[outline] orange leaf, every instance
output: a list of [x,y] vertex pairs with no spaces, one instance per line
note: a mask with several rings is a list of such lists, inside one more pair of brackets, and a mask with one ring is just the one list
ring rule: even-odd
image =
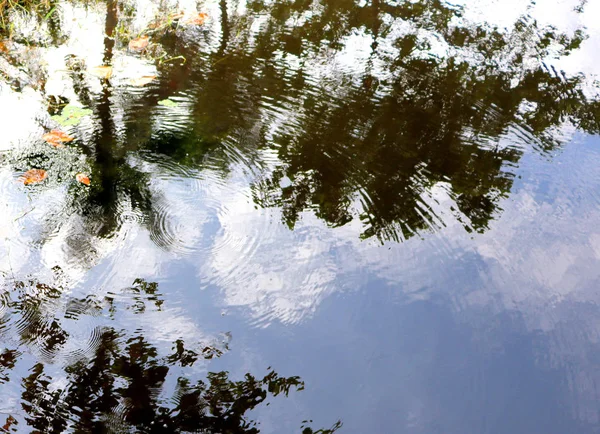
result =
[[91,74],[97,77],[105,79],[109,79],[112,75],[112,67],[110,66],[99,66],[92,68],[90,71]]
[[208,14],[204,13],[198,13],[197,15],[190,18],[185,21],[185,24],[194,25],[203,25],[208,17]]
[[26,172],[19,179],[19,181],[26,185],[33,184],[41,182],[47,178],[47,172],[42,169],[31,169]]
[[143,86],[153,81],[156,77],[156,75],[145,75],[140,77],[131,79],[129,83],[134,86]]
[[149,37],[146,35],[144,35],[138,38],[134,39],[132,39],[129,43],[129,49],[133,51],[141,51],[145,49],[148,46],[149,42]]
[[76,173],[76,180],[81,183],[89,186],[90,185],[90,181],[89,177],[82,173],[78,173],[77,175]]
[[59,147],[62,146],[62,142],[69,142],[75,139],[68,134],[58,130],[53,130],[45,134],[41,137],[48,143],[55,147]]

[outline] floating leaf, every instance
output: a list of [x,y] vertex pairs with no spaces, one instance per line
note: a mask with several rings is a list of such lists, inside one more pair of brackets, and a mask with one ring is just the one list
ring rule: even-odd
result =
[[180,12],[174,12],[169,14],[168,17],[169,20],[177,20],[183,18],[185,15],[186,14],[182,11],[178,11]]
[[90,180],[88,176],[82,173],[78,173],[77,175],[76,173],[76,180],[79,182],[88,186],[90,185]]
[[130,40],[129,44],[128,46],[130,50],[135,51],[142,51],[148,46],[149,42],[149,38],[147,35],[143,35],[138,38]]
[[112,75],[113,70],[112,66],[97,66],[90,69],[90,74],[91,74],[99,78],[105,79],[109,79]]
[[60,115],[56,115],[51,117],[57,123],[64,127],[73,126],[79,124],[82,118],[88,115],[92,114],[92,110],[69,104],[64,107]]
[[75,139],[66,133],[58,130],[53,130],[48,133],[44,134],[42,137],[46,142],[55,147],[61,147],[63,142],[69,142]]
[[156,75],[145,75],[140,77],[131,79],[129,83],[134,86],[143,86],[153,81],[156,77]]
[[18,180],[24,184],[27,185],[33,184],[41,182],[47,178],[47,172],[42,169],[30,169],[21,176]]
[[185,21],[185,24],[192,25],[203,25],[208,17],[208,14],[204,13],[198,13],[198,14],[189,18]]
[[165,100],[158,101],[158,103],[157,104],[162,106],[169,107],[175,107],[179,104],[178,103],[172,100],[168,99],[163,99]]

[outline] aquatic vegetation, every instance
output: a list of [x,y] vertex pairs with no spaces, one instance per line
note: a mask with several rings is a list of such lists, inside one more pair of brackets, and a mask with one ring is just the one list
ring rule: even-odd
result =
[[48,20],[55,11],[57,2],[53,0],[2,0],[0,3],[0,34],[10,35],[10,33],[13,28],[11,21],[10,15],[16,13],[24,13],[34,15],[41,19]]
[[165,99],[157,102],[157,104],[166,107],[175,107],[178,105],[176,101],[174,101],[171,99]]
[[[71,104],[68,104],[62,108],[60,114],[52,116],[51,119],[56,122],[60,125],[64,127],[69,127],[78,125],[84,117],[88,116],[92,114],[92,109],[86,108]],[[69,141],[67,140],[59,140],[62,141]]]

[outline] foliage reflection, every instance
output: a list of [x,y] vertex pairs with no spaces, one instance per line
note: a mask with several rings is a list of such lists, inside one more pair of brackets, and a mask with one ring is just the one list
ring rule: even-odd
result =
[[[61,287],[54,287],[32,280],[18,283],[2,293],[3,314],[0,331],[4,342],[21,342],[12,349],[6,348],[0,355],[0,383],[7,383],[15,370],[23,375],[20,399],[26,425],[39,432],[173,432],[240,433],[260,433],[256,423],[245,414],[273,397],[304,389],[304,382],[298,377],[282,377],[269,368],[267,375],[257,377],[248,372],[242,380],[231,380],[227,371],[208,372],[205,379],[193,380],[199,373],[192,368],[199,361],[218,357],[228,350],[228,343],[201,344],[190,347],[181,339],[175,341],[170,352],[163,354],[139,329],[135,332],[119,331],[110,325],[97,327],[86,350],[65,355],[68,340],[72,338],[63,325],[70,320],[86,322],[93,316],[114,316],[118,311],[116,302],[110,296],[102,300],[90,296],[80,300],[66,296]],[[137,279],[133,288],[146,296],[145,301],[156,305],[156,284]],[[36,361],[27,372],[23,373],[23,352],[42,351],[44,361]],[[10,432],[19,425],[19,411],[7,418],[3,432]],[[119,305],[140,314],[139,306],[145,302],[135,297],[130,302]],[[303,426],[303,433],[332,433],[341,425],[339,421],[330,429],[313,431],[309,426]]]
[[[83,153],[89,156],[94,181],[90,194],[76,197],[74,208],[88,217],[97,236],[108,237],[121,225],[124,201],[141,213],[141,220],[160,232],[155,206],[162,200],[146,187],[153,175],[130,163],[133,154],[156,163],[168,156],[171,171],[215,169],[225,178],[233,165],[242,164],[255,175],[252,185],[254,202],[260,206],[281,208],[284,222],[293,229],[303,213],[310,210],[331,226],[340,226],[358,218],[362,223],[362,237],[396,241],[444,225],[447,217],[436,214],[436,187],[451,199],[450,213],[469,231],[484,231],[500,209],[500,202],[512,189],[515,168],[526,149],[551,150],[560,145],[560,129],[568,124],[592,133],[599,132],[599,103],[582,92],[583,76],[567,76],[543,62],[577,50],[585,36],[580,30],[569,35],[539,26],[531,17],[522,17],[508,30],[463,19],[463,9],[435,0],[411,2],[321,0],[318,5],[296,1],[278,2],[250,1],[242,14],[235,3],[219,2],[218,32],[181,27],[175,24],[146,29],[154,41],[145,59],[155,63],[160,75],[156,83],[134,98],[124,98],[127,89],[112,86],[107,78],[97,99],[74,71],[71,77],[80,102],[93,108],[95,114],[94,133],[84,140]],[[126,48],[134,11],[111,1],[107,4],[104,64],[112,64],[114,49]],[[185,95],[187,107],[171,124],[155,103],[171,95]],[[328,62],[339,63],[342,53],[356,59],[351,66],[327,67]],[[277,154],[277,162],[264,163],[259,156],[264,149]],[[118,110],[126,111],[124,128],[117,128],[114,117]],[[371,41],[366,55],[355,48],[356,41]],[[50,166],[54,157],[47,149],[41,163]],[[16,159],[32,161],[32,154]],[[178,61],[163,62],[165,56]]]

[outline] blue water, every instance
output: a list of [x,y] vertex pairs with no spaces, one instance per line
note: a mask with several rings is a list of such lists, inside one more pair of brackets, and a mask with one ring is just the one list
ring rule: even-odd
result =
[[[10,15],[16,24],[1,50],[0,131],[6,131],[0,156],[0,432],[53,432],[394,433],[600,433],[600,311],[600,116],[594,72],[589,70],[597,31],[582,28],[594,5],[569,10],[567,29],[550,29],[544,19],[562,17],[558,2],[547,0],[545,15],[531,3],[505,27],[474,13],[477,5],[458,6],[444,2],[255,2],[236,4],[227,1],[159,6],[153,3],[111,1],[89,6],[60,2],[56,14],[31,15],[32,27]],[[56,128],[74,138],[55,147],[42,135]],[[132,51],[128,41],[149,34],[149,47]],[[29,182],[29,169],[46,170],[46,179]],[[112,76],[97,76],[98,65],[112,66]],[[202,24],[186,23],[200,12],[208,14]],[[66,122],[59,115],[70,111],[80,113]],[[143,87],[130,80],[153,76]],[[77,181],[77,174],[89,176],[89,186]]]

